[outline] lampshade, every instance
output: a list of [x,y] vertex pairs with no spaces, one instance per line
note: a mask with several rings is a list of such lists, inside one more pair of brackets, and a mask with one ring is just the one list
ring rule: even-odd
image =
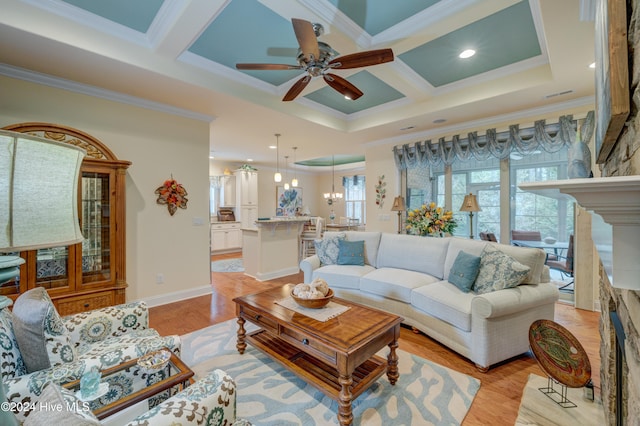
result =
[[404,211],[405,209],[405,204],[404,199],[402,196],[398,196],[394,198],[393,204],[391,208],[391,211]]
[[460,211],[469,212],[477,212],[482,210],[478,204],[477,199],[475,195],[471,193],[469,193],[469,194],[465,196],[463,203],[460,209]]
[[80,169],[85,151],[72,145],[57,142],[21,133],[0,131],[0,253],[19,251],[75,244],[84,240],[79,226],[78,207],[78,186]]

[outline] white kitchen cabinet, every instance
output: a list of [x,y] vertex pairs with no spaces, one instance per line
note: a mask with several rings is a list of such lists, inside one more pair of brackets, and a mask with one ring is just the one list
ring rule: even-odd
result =
[[230,175],[232,176],[225,176],[223,189],[222,194],[221,206],[226,207],[235,207],[236,203],[236,176]]
[[241,224],[238,222],[233,222],[225,223],[220,222],[211,224],[211,252],[230,251],[234,251],[240,249],[242,245],[242,241]]
[[256,226],[255,224],[258,218],[258,210],[257,206],[240,206],[241,218],[241,228],[255,228]]
[[240,205],[258,205],[258,176],[256,172],[237,170],[236,175],[237,196]]

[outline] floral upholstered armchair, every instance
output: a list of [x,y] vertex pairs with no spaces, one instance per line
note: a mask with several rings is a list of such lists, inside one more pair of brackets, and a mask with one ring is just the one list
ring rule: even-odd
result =
[[[124,426],[144,426],[194,425],[221,426],[252,426],[249,422],[236,418],[236,385],[232,378],[223,371],[216,369],[186,388],[186,389],[129,422]],[[74,393],[57,385],[48,384],[44,389],[37,402],[36,407],[57,406],[66,407],[62,412],[54,412],[42,410],[35,410],[28,416],[25,426],[43,426],[53,424],[67,424],[100,425],[100,423],[76,397]]]
[[[50,382],[62,384],[78,379],[94,366],[101,370],[165,347],[179,356],[181,345],[179,336],[161,336],[154,330],[148,328],[148,310],[145,302],[137,302],[99,309],[66,317],[59,316],[45,289],[36,288],[26,292],[17,299],[12,312],[9,308],[12,300],[0,295],[0,371],[8,402],[24,405],[32,404],[37,401],[45,385]],[[137,374],[132,371],[130,375],[120,377],[116,383],[110,383],[109,397],[115,399],[121,398],[147,385],[146,380],[151,380],[151,375]],[[30,412],[15,410],[18,420],[23,422]],[[163,401],[157,399],[149,402],[150,408]],[[171,396],[167,393],[163,398]]]

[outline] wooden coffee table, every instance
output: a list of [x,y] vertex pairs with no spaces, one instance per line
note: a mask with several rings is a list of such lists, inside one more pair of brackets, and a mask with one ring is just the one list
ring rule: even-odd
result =
[[[237,348],[241,355],[245,350],[248,342],[339,403],[338,419],[341,425],[349,425],[353,422],[352,401],[386,372],[389,382],[395,384],[399,376],[397,350],[400,330],[401,317],[334,297],[333,302],[350,307],[347,311],[325,322],[319,321],[274,303],[289,296],[294,285],[289,285],[234,299],[238,319]],[[247,334],[244,326],[246,320],[260,327],[257,331]],[[390,350],[386,360],[374,354],[385,346],[389,346]]]

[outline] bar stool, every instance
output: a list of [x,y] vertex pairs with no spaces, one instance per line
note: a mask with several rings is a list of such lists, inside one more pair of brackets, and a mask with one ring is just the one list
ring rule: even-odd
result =
[[314,240],[322,238],[323,224],[323,218],[317,216],[315,223],[314,229],[304,230],[300,236],[301,242],[300,259],[303,259],[312,255],[315,254],[315,249]]

